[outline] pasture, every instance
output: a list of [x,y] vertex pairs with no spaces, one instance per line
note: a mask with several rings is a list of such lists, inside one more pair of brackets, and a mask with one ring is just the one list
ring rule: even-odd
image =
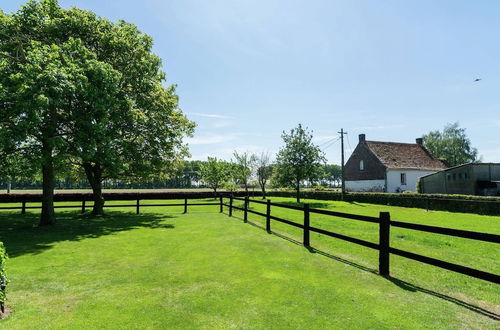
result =
[[[8,304],[14,311],[10,317],[0,321],[0,326],[10,329],[107,328],[309,328],[497,328],[500,311],[500,291],[497,285],[398,257],[391,256],[391,279],[376,275],[377,255],[375,251],[343,241],[311,233],[311,249],[301,246],[302,230],[276,222],[272,223],[272,235],[263,230],[264,218],[249,213],[249,224],[242,223],[242,212],[236,210],[232,218],[218,212],[218,206],[190,207],[187,214],[182,213],[183,207],[141,207],[141,214],[136,216],[134,208],[108,209],[105,217],[96,218],[74,211],[58,211],[58,224],[52,228],[36,228],[38,210],[22,214],[8,211],[0,212],[0,240],[4,242],[10,255],[8,270],[10,279]],[[395,228],[390,245],[498,274],[500,270],[500,250],[493,244]],[[391,219],[453,228],[500,234],[499,217],[351,203],[305,200],[313,207],[349,213],[377,216],[379,211],[390,211]],[[311,216],[311,225],[355,237],[377,242],[377,225],[315,214]],[[301,223],[303,215],[298,211],[273,208],[272,214]],[[272,198],[273,202],[296,205],[291,198]],[[262,211],[265,205],[250,204],[253,210]]]

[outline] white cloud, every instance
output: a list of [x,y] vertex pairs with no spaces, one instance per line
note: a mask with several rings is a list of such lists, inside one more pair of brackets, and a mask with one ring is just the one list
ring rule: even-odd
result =
[[207,118],[222,119],[228,119],[232,118],[232,117],[224,115],[218,114],[203,113],[199,113],[193,112],[195,113],[189,113],[196,116],[198,116]]
[[187,138],[186,140],[189,145],[206,145],[222,143],[229,141],[234,139],[234,136],[230,135],[209,135],[207,136],[199,137]]

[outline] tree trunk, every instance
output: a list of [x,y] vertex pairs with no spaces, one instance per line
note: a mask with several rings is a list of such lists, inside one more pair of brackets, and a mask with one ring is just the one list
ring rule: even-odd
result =
[[298,182],[296,186],[296,199],[297,203],[300,203],[300,182]]
[[54,209],[54,197],[55,177],[52,154],[54,148],[50,146],[46,140],[42,144],[42,189],[43,187],[42,196],[42,206],[40,220],[39,225],[42,226],[51,225],[55,224],[56,220]]
[[263,194],[263,198],[261,199],[266,199],[266,195],[265,184],[263,184],[262,183],[261,188]]
[[82,166],[84,166],[85,172],[90,185],[93,191],[93,197],[94,203],[92,213],[94,215],[104,215],[104,207],[105,201],[102,192],[102,170],[99,164],[93,165],[93,167],[90,163],[86,163]]

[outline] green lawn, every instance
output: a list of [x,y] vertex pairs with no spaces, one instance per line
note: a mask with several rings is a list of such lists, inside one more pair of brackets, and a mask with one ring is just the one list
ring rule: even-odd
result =
[[[274,234],[268,234],[259,227],[264,220],[254,214],[248,217],[255,225],[243,224],[239,210],[232,219],[218,212],[217,206],[191,208],[188,214],[181,214],[182,208],[141,208],[141,215],[134,215],[135,209],[111,209],[104,218],[91,218],[76,211],[58,211],[59,223],[53,228],[37,228],[37,213],[0,212],[0,240],[4,242],[11,257],[8,264],[10,277],[8,305],[14,309],[13,315],[0,321],[0,328],[12,329],[103,328],[177,328],[181,329],[216,328],[462,328],[499,328],[499,322],[493,318],[500,313],[500,288],[496,285],[397,257],[391,257],[391,270],[395,279],[386,279],[375,274],[377,259],[375,251],[331,238],[311,234],[311,245],[318,250],[308,250],[293,241],[301,241],[301,232],[288,226],[273,222]],[[478,243],[435,235],[393,230],[392,242],[395,246],[494,272],[500,273],[499,248],[489,243]],[[487,232],[500,233],[499,217],[492,217],[350,203],[316,201],[313,206],[352,213],[374,215],[381,211],[390,211],[393,219]],[[310,218],[312,225],[376,242],[377,225],[314,215]],[[301,212],[273,209],[273,214],[301,222]],[[290,203],[291,199],[273,198],[273,200]]]

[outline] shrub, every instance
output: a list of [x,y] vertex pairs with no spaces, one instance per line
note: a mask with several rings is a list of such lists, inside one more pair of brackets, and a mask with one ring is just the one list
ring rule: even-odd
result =
[[[0,242],[0,284],[7,281],[6,272],[5,268],[6,268],[5,264],[7,259],[8,259],[6,251],[2,242]],[[0,289],[0,303],[3,304],[6,300],[6,295],[4,291]]]
[[[347,193],[344,201],[386,205],[406,207],[421,208],[432,210],[436,210],[493,215],[500,215],[500,198],[496,197],[473,196],[465,195],[424,194],[409,193],[407,194],[383,193]],[[308,199],[331,200],[341,200],[341,194],[337,192],[319,191],[309,191],[301,193],[301,197]],[[272,191],[267,195],[278,197],[295,197],[294,193],[283,191]]]
[[315,191],[327,191],[327,188],[323,186],[319,185],[316,186],[312,189]]

